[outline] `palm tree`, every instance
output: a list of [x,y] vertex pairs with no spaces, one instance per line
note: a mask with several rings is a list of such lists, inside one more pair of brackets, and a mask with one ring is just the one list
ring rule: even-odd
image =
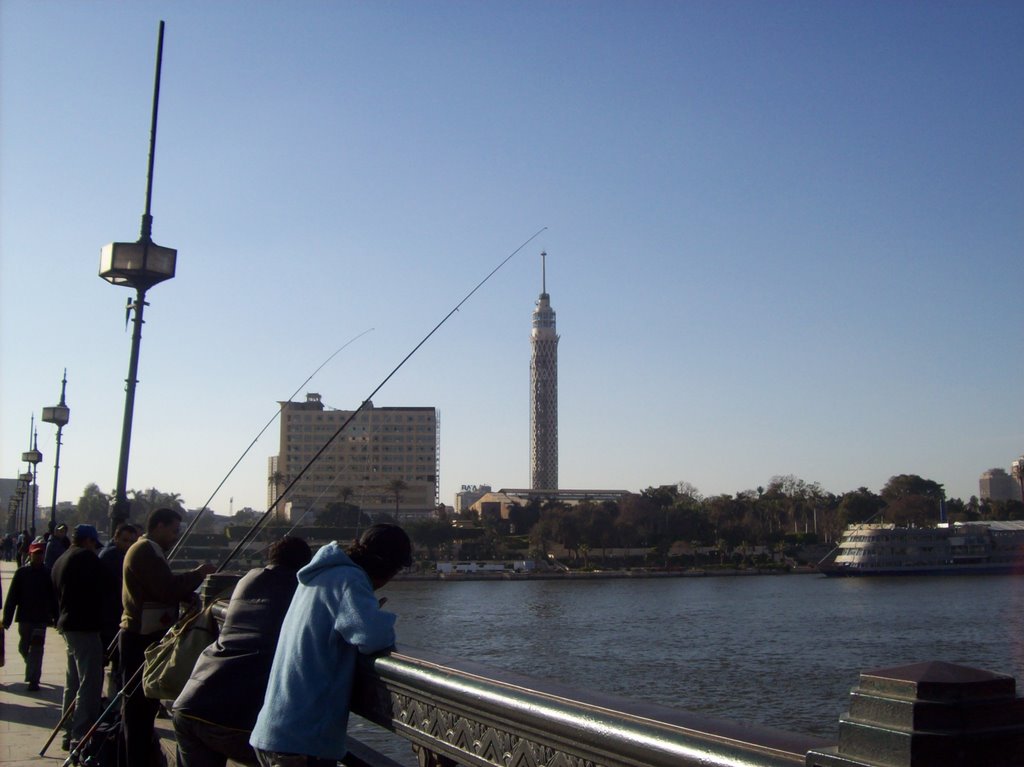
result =
[[402,494],[409,488],[406,482],[400,479],[395,479],[388,482],[387,486],[388,494],[393,496],[395,504],[396,518],[398,518],[400,502],[401,502],[403,496]]

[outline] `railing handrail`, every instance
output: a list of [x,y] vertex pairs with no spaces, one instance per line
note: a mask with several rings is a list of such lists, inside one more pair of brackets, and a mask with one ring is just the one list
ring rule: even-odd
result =
[[762,767],[804,765],[808,751],[832,745],[819,739],[692,713],[606,694],[579,690],[562,683],[505,671],[419,649],[405,647],[371,660],[358,669],[352,708],[353,712],[406,738],[416,746],[462,764],[507,764],[506,758],[529,749],[534,754],[522,763],[547,764],[553,752],[591,763],[669,767],[743,765]]

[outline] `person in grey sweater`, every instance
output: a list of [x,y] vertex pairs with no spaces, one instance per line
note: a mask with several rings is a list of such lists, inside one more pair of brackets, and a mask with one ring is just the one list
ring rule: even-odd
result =
[[240,580],[233,592],[218,639],[201,655],[185,687],[173,704],[173,721],[178,743],[178,767],[224,767],[228,759],[248,765],[257,765],[256,757],[248,741],[262,704],[282,623],[297,585],[296,572],[312,558],[311,549],[302,538],[285,537],[270,546],[267,567],[252,570]]

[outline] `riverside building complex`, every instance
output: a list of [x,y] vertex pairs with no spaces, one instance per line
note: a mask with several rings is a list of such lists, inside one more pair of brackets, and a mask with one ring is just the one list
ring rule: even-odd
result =
[[[385,512],[400,519],[428,514],[437,507],[439,487],[439,413],[432,407],[376,407],[368,403],[281,500],[274,514],[293,522],[308,512],[315,514],[333,503],[348,502],[371,514]],[[268,459],[268,509],[354,411],[326,408],[318,393],[307,393],[305,402],[281,402],[279,454]]]

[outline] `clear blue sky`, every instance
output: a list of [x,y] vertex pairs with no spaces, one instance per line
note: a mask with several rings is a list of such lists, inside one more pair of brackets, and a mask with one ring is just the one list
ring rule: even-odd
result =
[[[425,334],[497,263],[543,225],[548,229],[490,281],[374,399],[376,405],[436,406],[441,412],[442,500],[450,504],[461,483],[524,486],[529,482],[529,317],[540,288],[540,249],[548,251],[548,284],[560,331],[560,485],[633,490],[685,479],[707,495],[743,491],[790,473],[838,494],[864,485],[877,492],[892,474],[915,473],[943,484],[952,498],[977,494],[979,473],[1024,454],[1024,5],[1019,2],[61,2],[6,0],[0,5],[0,476],[17,475],[32,413],[56,402],[65,366],[72,414],[61,455],[60,500],[76,500],[88,481],[114,488],[130,342],[122,309],[131,292],[97,277],[100,246],[137,238],[142,214],[158,21],[167,21],[153,207],[155,241],[179,250],[178,276],[148,293],[128,487],[179,491],[190,506],[202,504],[276,407],[337,347],[372,326],[308,385],[333,407],[354,408]],[[211,504],[217,512],[265,506],[267,457],[277,451],[272,429]],[[41,497],[51,493],[54,427],[39,426]]]

